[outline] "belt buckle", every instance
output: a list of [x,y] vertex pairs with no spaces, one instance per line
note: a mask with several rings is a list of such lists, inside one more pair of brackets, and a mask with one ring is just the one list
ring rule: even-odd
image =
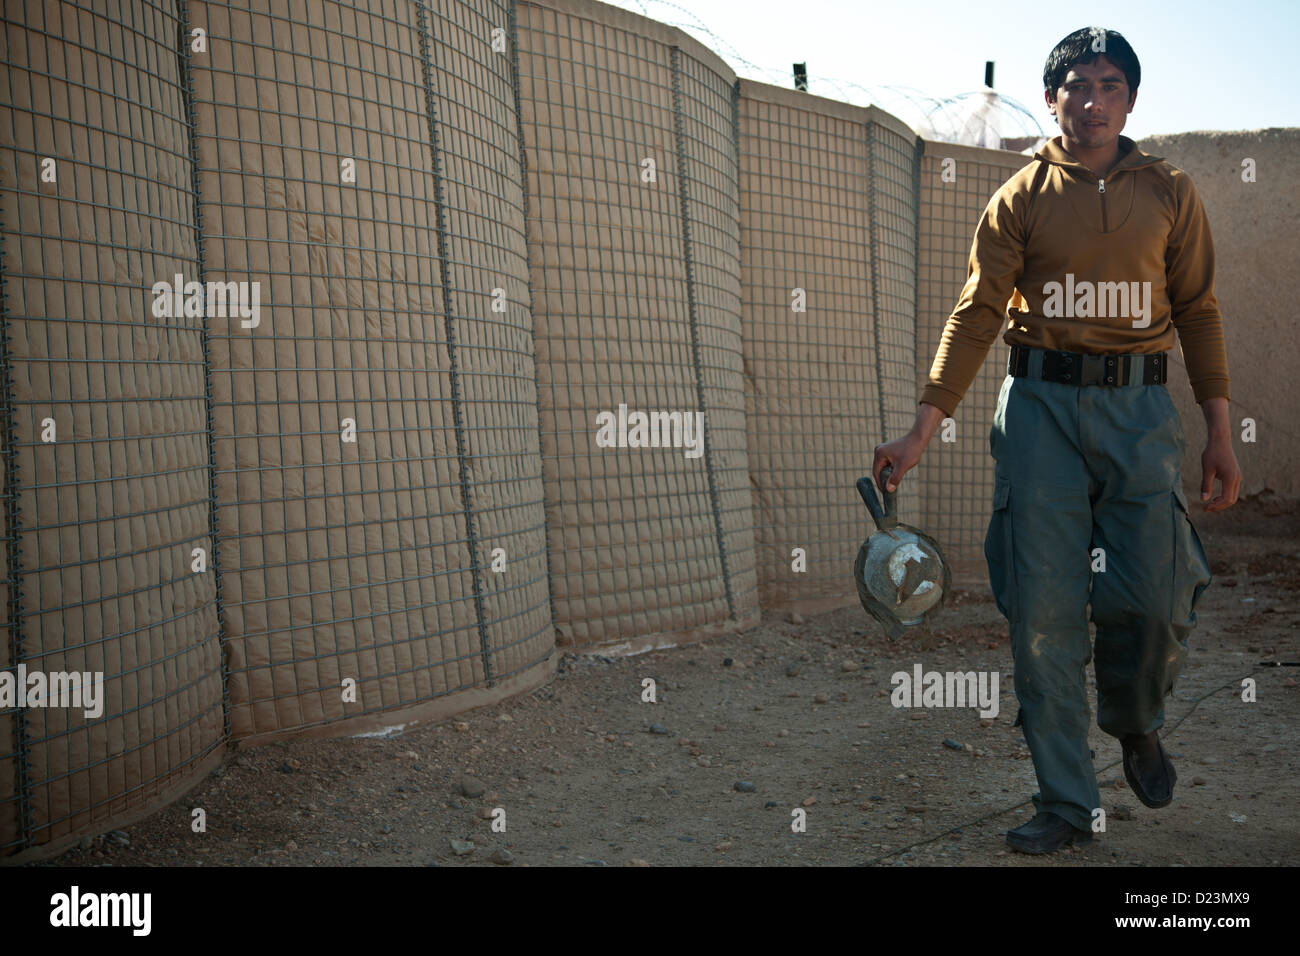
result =
[[1105,356],[1100,355],[1085,354],[1081,356],[1082,361],[1079,372],[1080,376],[1078,384],[1082,386],[1099,386],[1104,383],[1105,373]]

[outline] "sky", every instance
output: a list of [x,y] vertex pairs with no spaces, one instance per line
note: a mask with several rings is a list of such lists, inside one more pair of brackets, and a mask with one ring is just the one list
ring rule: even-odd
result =
[[[777,73],[765,81],[793,86],[792,63],[807,62],[810,78],[830,77],[867,86],[892,85],[911,87],[940,98],[983,89],[985,60],[995,60],[995,89],[1027,106],[1048,137],[1059,132],[1043,100],[1041,73],[1048,53],[1061,38],[1081,27],[1098,26],[1119,31],[1135,50],[1143,70],[1137,100],[1123,133],[1131,137],[1210,130],[1224,131],[1300,126],[1300,81],[1295,63],[1300,53],[1300,0],[1135,0],[1072,5],[1016,0],[902,0],[844,2],[840,0],[612,0],[613,4],[682,27],[700,20],[725,46],[702,33],[687,31],[731,62],[729,47],[746,60]],[[814,85],[812,92],[865,103],[865,97],[840,96]],[[876,104],[890,108],[883,97]]]

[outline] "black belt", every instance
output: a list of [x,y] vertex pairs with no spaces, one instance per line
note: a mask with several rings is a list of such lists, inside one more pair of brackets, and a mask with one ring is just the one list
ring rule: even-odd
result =
[[[1008,374],[1015,377],[1030,376],[1030,356],[1035,351],[1042,354],[1041,372],[1037,377],[1046,381],[1083,386],[1093,385],[1111,386],[1166,384],[1168,360],[1165,352],[1142,355],[1126,354],[1089,354],[1030,348],[1012,344],[1008,364]],[[1137,380],[1136,370],[1141,367],[1141,381]]]

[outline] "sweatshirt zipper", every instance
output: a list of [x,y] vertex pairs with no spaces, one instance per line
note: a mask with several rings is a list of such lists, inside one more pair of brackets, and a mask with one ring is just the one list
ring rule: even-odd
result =
[[1109,232],[1108,227],[1105,202],[1105,178],[1098,178],[1098,190],[1100,199],[1102,226],[1102,232]]

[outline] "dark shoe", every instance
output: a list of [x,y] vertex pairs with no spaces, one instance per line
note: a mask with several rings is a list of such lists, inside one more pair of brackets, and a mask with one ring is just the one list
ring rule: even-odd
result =
[[1086,845],[1092,842],[1092,833],[1088,830],[1080,830],[1061,817],[1049,812],[1041,811],[1032,820],[1006,833],[1006,843],[1015,851],[1030,854],[1048,854],[1068,845]]
[[1144,735],[1130,735],[1121,739],[1125,777],[1135,794],[1142,803],[1151,808],[1161,808],[1172,802],[1173,788],[1177,778],[1173,765],[1160,743],[1155,731]]

